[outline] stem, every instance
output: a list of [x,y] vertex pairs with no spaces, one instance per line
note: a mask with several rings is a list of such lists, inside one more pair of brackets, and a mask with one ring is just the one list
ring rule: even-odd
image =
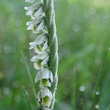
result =
[[72,92],[72,99],[71,97],[72,105],[72,110],[76,110],[76,72],[75,70],[73,76],[72,89],[73,87]]
[[49,64],[49,69],[51,70],[53,74],[54,80],[52,84],[52,87],[49,89],[52,91],[53,95],[52,106],[49,108],[53,109],[54,105],[55,97],[55,92],[57,87],[58,79],[57,73],[58,69],[57,70],[58,66],[58,45],[56,33],[56,30],[55,17],[54,7],[53,0],[44,0],[44,6],[46,17],[46,24],[48,32],[49,40],[50,54],[49,61],[48,66]]

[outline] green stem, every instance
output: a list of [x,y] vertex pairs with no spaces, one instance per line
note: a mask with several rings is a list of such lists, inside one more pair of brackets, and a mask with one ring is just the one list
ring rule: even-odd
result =
[[55,95],[54,91],[55,93],[58,81],[57,71],[59,70],[57,70],[58,66],[58,45],[56,33],[56,30],[55,17],[54,7],[53,0],[44,0],[44,6],[46,17],[46,24],[48,32],[49,40],[50,54],[49,61],[48,66],[49,64],[49,69],[51,70],[53,74],[54,80],[52,84],[52,87],[50,89],[54,95],[53,96],[52,106],[49,108],[53,109],[54,105]]
[[73,85],[72,89],[73,87],[72,92],[72,99],[71,97],[72,103],[72,110],[76,110],[76,70],[73,75],[73,78],[72,87]]

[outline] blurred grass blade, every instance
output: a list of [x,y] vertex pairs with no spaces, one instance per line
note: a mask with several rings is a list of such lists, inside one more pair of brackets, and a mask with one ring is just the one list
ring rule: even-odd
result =
[[[109,84],[108,86],[104,92],[104,93],[101,98],[100,101],[99,106],[103,109],[102,105],[103,107],[103,103],[106,103],[103,101],[107,100],[107,96],[109,99],[110,88]],[[109,104],[108,108],[107,108],[106,104],[105,106],[107,109],[108,110],[110,110],[110,106]]]
[[73,85],[72,90],[72,98],[71,96],[72,104],[72,110],[76,110],[76,74],[75,70],[73,74],[73,78],[72,87]]
[[74,63],[78,61],[79,57],[81,60],[81,58],[86,57],[89,53],[93,51],[95,47],[96,46],[92,44],[90,45],[87,47],[86,46],[84,50],[73,55],[69,58],[67,58],[67,59],[62,62],[64,63],[60,63],[59,66],[59,70],[60,74],[63,74],[65,70],[66,71],[68,68],[72,67]]
[[24,64],[26,68],[27,72],[30,82],[34,96],[36,104],[37,107],[36,108],[40,105],[39,104],[36,99],[37,96],[35,88],[35,84],[34,84],[30,70],[25,56],[23,52],[21,52],[24,62]]
[[107,109],[108,110],[110,110],[110,104]]
[[102,64],[102,66],[99,74],[98,79],[96,83],[95,89],[93,97],[92,104],[90,110],[93,110],[95,104],[96,98],[97,94],[96,96],[96,91],[99,91],[101,87],[101,82],[106,75],[105,73],[106,69],[107,59],[108,51],[108,47],[109,43],[107,42],[110,40],[106,39],[104,46],[104,52],[103,50],[104,55],[103,53]]
[[26,92],[27,92],[23,86],[22,87],[23,91],[26,99],[27,100],[27,104],[29,108],[29,110],[32,110],[31,104],[29,100],[28,96]]

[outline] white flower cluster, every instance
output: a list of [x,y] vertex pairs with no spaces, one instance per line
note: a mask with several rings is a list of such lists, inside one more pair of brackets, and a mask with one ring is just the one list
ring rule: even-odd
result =
[[[46,32],[42,31],[46,28],[44,20],[45,16],[43,9],[43,2],[39,2],[29,7],[25,7],[26,11],[27,9],[26,15],[30,15],[32,20],[31,22],[27,22],[26,24],[28,25],[27,30],[32,30],[33,33],[40,33],[40,34],[35,40],[35,41],[30,43],[30,48],[28,49],[34,49],[34,50],[36,54],[37,55],[33,56],[31,60],[34,64],[34,68],[39,71],[36,76],[35,78],[35,82],[36,84],[39,80],[40,82],[40,86],[39,84],[40,90],[40,92],[39,90],[37,98],[38,100],[44,108],[46,107],[50,107],[52,100],[52,94],[50,90],[49,91],[49,87],[51,87],[51,83],[53,82],[53,76],[52,72],[48,69],[48,65],[47,63],[49,59],[49,51],[48,42],[48,38],[47,34],[49,34],[45,31]],[[26,2],[30,2],[32,3],[35,1],[33,0],[26,0]]]

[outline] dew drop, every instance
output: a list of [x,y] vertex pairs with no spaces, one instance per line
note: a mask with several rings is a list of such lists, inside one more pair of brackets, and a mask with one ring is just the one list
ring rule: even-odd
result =
[[21,98],[20,96],[15,96],[15,100],[16,102],[20,102]]
[[74,29],[72,30],[76,32],[80,30],[80,26],[78,24],[74,24],[76,25],[73,25],[72,29]]
[[79,89],[80,91],[84,91],[85,89],[85,87],[84,86],[80,86]]
[[4,52],[7,54],[11,53],[12,50],[10,46],[4,46]]
[[110,51],[110,47],[109,46],[108,51]]
[[22,21],[18,19],[16,20],[15,21],[15,26],[17,27],[21,27],[22,25]]
[[10,92],[8,88],[4,88],[3,91],[3,93],[6,95],[10,93],[8,92]]
[[95,108],[98,109],[99,107],[99,105],[95,105]]
[[90,7],[89,12],[91,14],[95,14],[96,13],[96,9],[94,7]]
[[99,95],[99,91],[96,91],[96,95]]
[[109,17],[108,16],[104,16],[103,19],[103,23],[108,23],[109,21]]

